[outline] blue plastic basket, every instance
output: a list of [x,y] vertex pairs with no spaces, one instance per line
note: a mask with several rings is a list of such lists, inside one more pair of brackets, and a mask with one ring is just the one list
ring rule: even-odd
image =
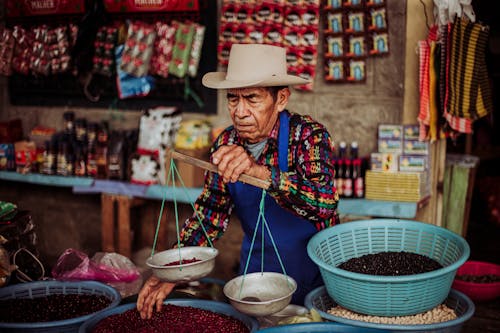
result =
[[387,330],[391,332],[422,332],[445,333],[460,332],[462,325],[471,318],[475,311],[475,307],[472,301],[464,294],[456,290],[452,289],[444,302],[447,306],[455,311],[457,319],[452,320],[445,322],[431,324],[409,325],[380,324],[348,319],[343,317],[333,315],[328,313],[328,310],[337,305],[328,294],[325,287],[323,286],[312,290],[305,298],[305,306],[309,309],[314,308],[324,319],[341,323],[357,327]]
[[[411,315],[428,311],[444,301],[448,295],[457,270],[469,257],[470,249],[464,238],[444,228],[422,222],[388,219],[376,219],[348,222],[323,230],[312,237],[307,246],[308,255],[318,265],[328,293],[338,304],[352,311],[364,314],[380,316],[396,316]],[[352,258],[388,251],[395,252],[404,251],[424,255],[438,262],[444,267],[427,273],[399,276],[378,276],[351,272],[336,267]]]
[[[31,299],[53,295],[69,294],[107,296],[111,301],[110,305],[97,313],[116,307],[121,302],[121,296],[117,290],[103,283],[91,281],[68,282],[56,281],[39,281],[19,284],[6,287],[0,289],[0,300],[17,299]],[[90,318],[93,314],[57,321],[29,323],[0,323],[0,332],[5,332],[14,333],[19,332],[56,333],[76,333],[84,321]]]
[[[229,304],[215,301],[192,299],[166,299],[163,304],[170,304],[180,306],[188,306],[200,309],[208,310],[213,312],[230,316],[240,321],[252,332],[256,332],[259,326],[257,320],[254,318],[241,313],[236,310]],[[79,332],[82,333],[91,333],[99,321],[112,315],[119,314],[136,307],[136,303],[129,303],[98,313],[90,318],[81,325]]]
[[337,323],[325,322],[313,322],[311,323],[304,323],[285,325],[272,327],[259,330],[257,333],[333,333],[331,332],[340,333],[384,333],[389,331],[376,329],[356,327]]

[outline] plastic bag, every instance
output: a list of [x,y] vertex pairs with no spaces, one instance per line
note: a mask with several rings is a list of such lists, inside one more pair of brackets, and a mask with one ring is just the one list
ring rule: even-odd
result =
[[52,275],[55,279],[62,280],[90,280],[99,281],[107,283],[114,282],[131,282],[136,280],[141,274],[131,260],[117,253],[107,253],[97,252],[91,260],[84,252],[69,248],[60,256],[56,264],[52,270]]

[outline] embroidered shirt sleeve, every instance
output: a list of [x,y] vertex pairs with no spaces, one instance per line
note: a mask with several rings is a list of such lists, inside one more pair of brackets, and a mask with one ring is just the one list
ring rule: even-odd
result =
[[[228,188],[217,173],[209,172],[205,172],[205,184],[202,192],[195,202],[195,213],[185,223],[180,234],[182,244],[192,246],[208,246],[206,235],[214,242],[218,240],[226,230],[233,207],[233,205]],[[226,130],[218,138],[211,149],[211,153],[217,149],[220,145],[226,144],[231,140],[233,135],[231,131]]]
[[332,138],[324,126],[314,121],[308,116],[293,115],[290,119],[289,160],[289,172],[281,172],[278,166],[270,164],[272,184],[269,193],[275,197],[278,203],[298,215],[314,223],[316,227],[320,230],[338,223],[338,215],[336,211],[339,198],[333,183],[335,170],[332,163],[334,148]]

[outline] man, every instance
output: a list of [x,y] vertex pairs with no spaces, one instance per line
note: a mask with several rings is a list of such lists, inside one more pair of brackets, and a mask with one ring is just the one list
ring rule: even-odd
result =
[[[323,283],[318,268],[307,255],[307,241],[318,231],[333,225],[339,220],[336,211],[338,195],[334,187],[333,142],[327,130],[310,117],[291,113],[285,109],[291,93],[288,86],[308,83],[305,79],[287,74],[285,49],[276,46],[255,44],[234,44],[231,49],[227,71],[207,73],[202,81],[206,87],[227,90],[227,105],[233,124],[222,132],[211,149],[211,160],[218,168],[218,173],[207,173],[203,191],[195,203],[195,207],[211,240],[216,241],[225,231],[232,211],[238,216],[245,234],[240,255],[240,273],[243,273],[248,256],[250,260],[247,273],[261,271],[261,226],[255,230],[262,194],[262,189],[237,181],[240,175],[245,174],[269,181],[270,185],[265,198],[265,216],[287,275],[295,279],[298,287],[292,298],[292,303],[302,304],[306,294]],[[159,311],[164,300],[176,285],[160,281],[153,276],[145,284],[138,296],[137,307],[143,318],[150,318],[155,307]],[[180,236],[182,244],[206,246],[208,242],[197,218],[194,214],[185,224]],[[264,271],[283,272],[269,234],[265,231],[264,252]],[[252,253],[249,253],[254,232],[257,232]]]

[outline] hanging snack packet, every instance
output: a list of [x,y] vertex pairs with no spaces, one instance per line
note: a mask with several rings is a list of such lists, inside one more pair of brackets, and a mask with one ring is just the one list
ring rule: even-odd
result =
[[203,43],[205,31],[205,27],[199,24],[195,24],[195,33],[190,55],[188,69],[188,75],[192,77],[196,77],[200,60]]
[[12,61],[12,68],[15,72],[26,75],[29,74],[31,58],[32,48],[33,39],[31,33],[20,26],[15,26],[13,30],[13,35],[15,40],[15,44]]
[[153,153],[158,153],[161,147],[172,147],[182,119],[182,114],[176,107],[159,107],[154,109],[146,110],[141,117],[139,127],[138,150],[140,152],[152,154]]
[[151,57],[153,52],[153,46],[156,35],[155,28],[151,25],[146,24],[142,22],[138,22],[134,23],[129,23],[127,36],[122,56],[120,68],[127,73],[137,77],[141,77],[147,75],[149,71]]
[[96,38],[94,42],[95,53],[93,59],[93,70],[95,73],[107,76],[111,76],[115,71],[115,59],[114,53],[118,38],[118,27],[114,26],[101,26],[96,34]]
[[11,65],[13,54],[15,43],[14,38],[10,29],[4,28],[0,28],[0,75],[8,76],[12,74],[12,70]]
[[49,34],[49,28],[45,25],[32,28],[33,35],[32,50],[30,60],[30,68],[34,73],[39,74],[46,75],[46,76],[50,74],[50,60],[49,49],[51,41],[51,38]]
[[169,66],[169,73],[178,77],[182,78],[186,75],[189,63],[189,58],[195,33],[195,25],[190,23],[179,23],[176,33],[175,38],[175,42],[173,50],[172,59]]
[[154,81],[153,77],[149,76],[136,77],[129,74],[121,70],[121,56],[123,51],[124,45],[115,48],[116,59],[117,77],[117,86],[119,98],[122,99],[133,97],[140,97],[148,95],[154,86]]
[[153,54],[150,63],[150,74],[157,75],[163,77],[168,77],[169,66],[172,56],[174,42],[174,38],[176,30],[176,24],[170,25],[160,22],[155,23],[155,28],[157,36],[154,43]]

